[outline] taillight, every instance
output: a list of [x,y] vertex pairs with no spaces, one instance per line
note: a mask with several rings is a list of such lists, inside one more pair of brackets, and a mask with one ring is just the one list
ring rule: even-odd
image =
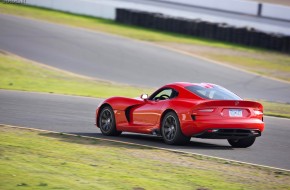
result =
[[195,115],[207,115],[213,113],[215,110],[215,108],[203,108],[199,109],[193,110],[192,114]]
[[213,112],[215,110],[212,108],[207,108],[205,109],[199,109],[198,112],[207,113]]
[[257,115],[263,115],[263,112],[260,110],[254,110],[254,114]]

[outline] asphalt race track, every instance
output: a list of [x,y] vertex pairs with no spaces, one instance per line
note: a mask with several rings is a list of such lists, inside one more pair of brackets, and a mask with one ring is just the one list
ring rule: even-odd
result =
[[244,98],[249,98],[264,99],[273,101],[290,102],[290,84],[269,79],[256,75],[246,73],[196,58],[154,46],[150,44],[110,35],[39,21],[0,14],[0,49],[8,51],[32,60],[83,75],[108,80],[135,85],[141,85],[155,87],[172,82],[182,81],[201,82],[210,82],[222,85],[238,94]]
[[[0,14],[0,49],[52,66],[82,75],[129,84],[156,87],[171,82],[179,81],[208,82],[216,83],[224,86],[244,97],[286,102],[290,102],[290,84],[269,79],[246,73],[189,56],[141,42],[115,36],[34,20]],[[99,130],[94,125],[95,109],[101,100],[92,98],[77,97],[69,96],[0,90],[0,123],[30,127],[77,134],[106,138],[101,135]],[[232,149],[225,140],[207,140],[193,139],[189,145],[181,147],[165,145],[159,137],[131,134],[126,133],[119,137],[111,137],[113,139],[181,150],[242,161],[287,169],[290,169],[289,156],[290,143],[288,139],[290,132],[290,120],[266,117],[266,130],[262,137],[258,138],[254,146],[247,149]]]
[[[95,119],[95,109],[100,102],[100,99],[60,95],[11,91],[0,90],[0,123],[49,130],[89,136],[105,138],[94,125]],[[226,140],[205,140],[192,138],[191,143],[186,146],[172,146],[164,144],[161,138],[153,136],[142,135],[129,133],[123,134],[119,137],[111,137],[111,139],[148,145],[185,151],[220,157],[247,162],[286,169],[290,170],[290,164],[289,160],[290,154],[289,150],[290,146],[289,136],[290,132],[290,120],[284,119],[279,119],[271,117],[265,117],[266,125],[266,129],[262,136],[258,138],[252,147],[244,149],[234,149],[230,147]]]

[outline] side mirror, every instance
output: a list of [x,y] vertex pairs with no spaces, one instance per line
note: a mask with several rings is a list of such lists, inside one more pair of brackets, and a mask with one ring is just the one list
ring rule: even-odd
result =
[[141,94],[140,98],[144,100],[148,99],[148,94]]

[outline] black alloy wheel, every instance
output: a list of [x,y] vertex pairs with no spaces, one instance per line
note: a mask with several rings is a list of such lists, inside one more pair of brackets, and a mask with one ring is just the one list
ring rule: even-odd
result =
[[164,142],[167,144],[174,145],[181,145],[185,144],[189,142],[191,137],[184,136],[181,130],[179,120],[177,115],[173,112],[168,112],[164,117],[162,121],[162,125],[161,130]]
[[115,116],[113,111],[111,107],[107,106],[101,110],[99,117],[99,126],[101,131],[103,135],[110,136],[117,136],[121,134],[121,131],[117,131],[116,128]]

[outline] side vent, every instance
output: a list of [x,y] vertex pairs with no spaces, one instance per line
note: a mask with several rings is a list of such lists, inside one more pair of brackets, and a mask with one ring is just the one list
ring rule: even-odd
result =
[[125,112],[126,118],[129,124],[131,122],[130,113],[130,112],[133,107],[134,106],[131,106],[127,108],[126,107]]

